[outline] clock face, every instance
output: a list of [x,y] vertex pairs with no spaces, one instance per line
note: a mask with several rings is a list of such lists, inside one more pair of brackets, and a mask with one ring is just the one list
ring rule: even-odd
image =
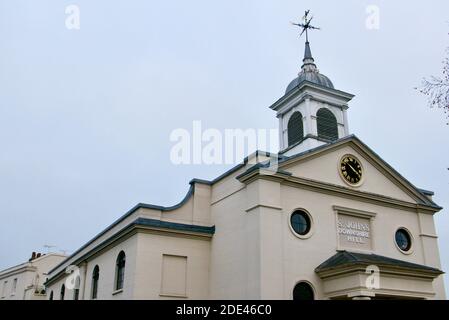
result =
[[342,158],[340,166],[340,172],[343,179],[347,182],[352,185],[357,185],[361,181],[363,173],[362,167],[359,161],[354,157],[348,155]]

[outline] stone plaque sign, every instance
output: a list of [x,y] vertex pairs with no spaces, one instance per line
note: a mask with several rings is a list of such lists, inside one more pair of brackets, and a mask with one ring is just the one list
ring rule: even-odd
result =
[[370,219],[366,218],[342,214],[338,214],[337,229],[339,244],[342,247],[354,248],[366,250],[372,250],[371,235],[371,230]]

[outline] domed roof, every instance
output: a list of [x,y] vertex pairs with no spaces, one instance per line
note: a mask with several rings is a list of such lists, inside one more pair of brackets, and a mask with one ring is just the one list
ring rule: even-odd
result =
[[307,72],[301,71],[298,76],[298,77],[291,81],[286,90],[286,93],[290,92],[293,89],[300,85],[302,82],[307,81],[326,87],[333,89],[334,89],[334,86],[330,79],[326,76],[318,72]]
[[302,82],[307,81],[329,88],[334,89],[334,86],[331,80],[326,76],[320,73],[315,64],[312,56],[309,42],[307,41],[305,45],[305,52],[303,62],[300,73],[299,72],[298,77],[291,81],[286,90],[286,94],[301,84]]

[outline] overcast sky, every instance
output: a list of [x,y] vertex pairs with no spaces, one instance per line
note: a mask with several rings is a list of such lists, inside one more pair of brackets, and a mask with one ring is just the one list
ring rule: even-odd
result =
[[[0,0],[0,269],[25,261],[33,251],[45,251],[44,244],[57,246],[54,250],[74,251],[139,202],[166,205],[176,204],[188,191],[188,181],[193,178],[213,179],[230,166],[174,165],[170,160],[170,133],[177,128],[191,129],[193,120],[201,120],[204,128],[278,128],[275,113],[267,107],[281,96],[300,68],[304,45],[290,21],[297,21],[309,7],[315,14],[314,23],[323,29],[310,35],[312,51],[320,71],[330,77],[336,88],[356,95],[349,108],[349,131],[355,134],[416,186],[435,191],[435,202],[449,209],[449,127],[441,109],[429,109],[424,97],[414,89],[425,76],[441,74],[445,49],[449,44],[449,1],[444,1],[276,1],[209,1],[108,1]],[[443,268],[449,272],[449,217],[446,208],[435,216]],[[80,9],[80,30],[69,30],[66,26],[66,5],[76,4]],[[366,27],[367,5],[377,5],[380,11],[379,30],[371,30]]]

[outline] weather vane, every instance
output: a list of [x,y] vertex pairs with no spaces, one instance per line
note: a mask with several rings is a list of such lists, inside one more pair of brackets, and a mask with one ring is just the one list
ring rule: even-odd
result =
[[295,23],[291,22],[292,24],[302,28],[302,33],[301,31],[300,38],[305,31],[306,34],[306,42],[308,42],[308,31],[309,29],[320,30],[320,28],[313,26],[310,24],[313,18],[313,16],[309,17],[310,10],[306,10],[308,11],[305,11],[305,14],[302,19],[305,22],[303,23]]

